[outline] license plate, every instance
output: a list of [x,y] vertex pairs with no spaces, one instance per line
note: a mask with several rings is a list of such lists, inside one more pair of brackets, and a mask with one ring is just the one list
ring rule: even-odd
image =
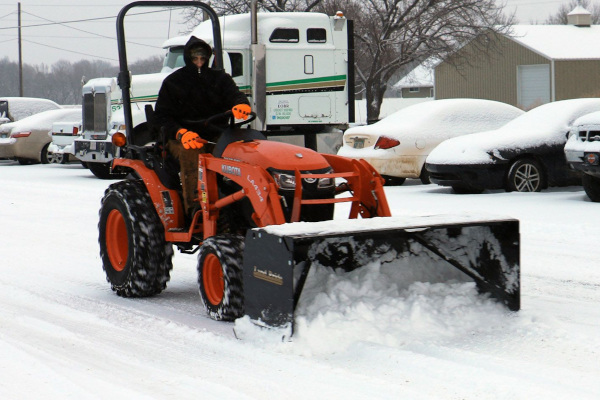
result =
[[360,149],[364,148],[364,145],[365,139],[354,139],[353,147],[356,149]]

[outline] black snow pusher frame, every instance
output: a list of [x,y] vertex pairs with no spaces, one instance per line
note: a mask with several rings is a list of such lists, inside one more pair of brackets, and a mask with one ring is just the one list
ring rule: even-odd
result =
[[462,217],[433,216],[408,219],[392,217],[350,221],[347,228],[337,231],[328,227],[328,222],[317,222],[307,231],[296,232],[291,224],[251,230],[247,233],[244,256],[244,286],[246,315],[260,325],[293,329],[294,313],[311,266],[315,264],[350,271],[377,260],[382,256],[392,250],[396,252],[396,258],[429,256],[432,263],[439,262],[455,268],[474,281],[480,293],[488,294],[515,312],[520,309],[520,249],[519,221],[514,219],[482,220]]

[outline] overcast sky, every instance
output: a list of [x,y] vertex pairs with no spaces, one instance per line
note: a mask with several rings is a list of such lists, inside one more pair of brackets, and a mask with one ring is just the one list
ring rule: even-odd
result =
[[[122,7],[132,0],[21,0],[22,50],[22,58],[24,63],[37,65],[44,64],[49,66],[60,60],[77,61],[84,59],[102,59],[117,65],[118,59],[116,40],[116,16]],[[145,8],[132,10],[127,15],[126,33],[128,42],[128,58],[129,62],[155,55],[162,55],[161,44],[166,38],[178,35],[185,29],[180,12],[148,12],[157,10]],[[12,61],[18,61],[18,1],[0,0],[0,57],[7,57]],[[568,3],[568,0],[506,0],[508,12],[516,10],[516,15],[520,23],[528,23],[534,20],[542,21],[556,12],[562,3]],[[147,14],[138,16],[133,14],[142,12]]]

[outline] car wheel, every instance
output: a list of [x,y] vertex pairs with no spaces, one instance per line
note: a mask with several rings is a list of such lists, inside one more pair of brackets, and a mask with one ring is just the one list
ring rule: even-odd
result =
[[600,178],[590,175],[584,173],[582,180],[582,184],[585,191],[591,201],[596,202],[600,202]]
[[464,185],[452,185],[452,190],[457,194],[479,194],[483,192],[485,190],[482,188],[475,187]]
[[422,184],[431,184],[429,172],[427,170],[424,165],[423,165],[419,179],[420,179]]
[[525,192],[540,192],[544,184],[544,174],[540,165],[537,161],[530,159],[519,159],[510,167],[507,179],[506,190],[510,192],[512,191]]
[[67,160],[68,156],[67,158],[64,154],[50,152],[48,151],[49,143],[44,146],[44,147],[41,152],[41,157],[40,157],[42,165],[43,164],[66,164]]
[[406,178],[397,177],[386,175],[382,175],[382,179],[383,177],[385,181],[385,186],[399,186],[403,184],[406,180]]

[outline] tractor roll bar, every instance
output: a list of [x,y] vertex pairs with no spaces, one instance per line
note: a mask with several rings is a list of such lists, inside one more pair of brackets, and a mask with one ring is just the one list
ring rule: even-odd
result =
[[118,84],[122,92],[123,109],[126,128],[127,141],[131,144],[133,120],[132,122],[131,101],[130,95],[131,79],[130,72],[128,68],[126,49],[126,44],[124,26],[124,19],[126,14],[130,9],[138,7],[194,7],[199,8],[207,13],[212,22],[214,51],[215,58],[214,63],[214,68],[223,68],[222,48],[220,24],[216,12],[207,4],[197,1],[177,0],[175,1],[135,1],[123,7],[117,17],[117,39],[118,45],[119,67],[120,67],[117,79]]

